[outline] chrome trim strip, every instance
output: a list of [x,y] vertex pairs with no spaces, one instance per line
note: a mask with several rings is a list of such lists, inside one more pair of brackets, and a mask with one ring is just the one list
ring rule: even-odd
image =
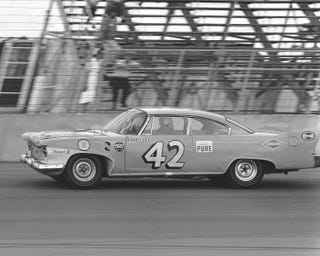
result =
[[159,173],[153,172],[145,172],[127,173],[121,173],[119,174],[115,173],[111,174],[111,177],[141,177],[141,176],[145,177],[149,176],[162,177],[167,177],[184,176],[188,176],[215,175],[223,174],[223,172],[166,172],[168,171]]
[[187,135],[192,135],[191,132],[191,119],[192,118],[188,117],[186,118],[188,123],[187,128]]
[[[146,121],[144,123],[140,129],[140,130],[137,135],[137,136],[141,136],[144,131],[148,125],[149,121],[152,117],[149,115],[147,115]],[[149,134],[143,134],[146,135],[151,135]]]
[[150,135],[152,135],[154,124],[154,120],[155,120],[154,116],[150,117],[152,118],[151,131]]

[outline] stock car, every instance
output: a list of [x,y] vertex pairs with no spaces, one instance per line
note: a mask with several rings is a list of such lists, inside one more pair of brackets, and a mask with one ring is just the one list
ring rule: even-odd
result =
[[276,173],[286,173],[302,169],[320,167],[320,154],[319,133],[314,129],[307,129],[284,132],[271,132],[255,131],[225,116],[199,110],[172,108],[132,108],[120,114],[100,129],[90,129],[63,131],[28,132],[21,135],[28,143],[28,152],[21,156],[21,161],[43,174],[47,175],[57,180],[62,180],[76,188],[90,188],[94,186],[104,177],[111,178],[140,177],[204,178],[212,179],[222,176],[234,186],[242,188],[250,188],[256,186],[261,180],[265,174]]

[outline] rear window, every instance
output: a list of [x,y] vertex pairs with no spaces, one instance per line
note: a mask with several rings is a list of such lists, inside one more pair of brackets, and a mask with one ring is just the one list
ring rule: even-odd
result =
[[225,135],[229,134],[230,128],[227,126],[223,124],[212,120],[199,118],[191,118],[191,127],[192,135]]

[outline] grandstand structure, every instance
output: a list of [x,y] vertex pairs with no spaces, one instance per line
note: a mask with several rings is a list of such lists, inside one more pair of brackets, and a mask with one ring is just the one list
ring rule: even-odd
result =
[[[307,113],[320,111],[319,103],[320,87],[319,47],[320,27],[320,2],[313,0],[266,0],[262,1],[236,0],[145,0],[139,1],[125,0],[122,15],[116,18],[117,24],[113,37],[108,39],[104,50],[114,54],[114,59],[119,55],[130,55],[139,65],[132,69],[131,82],[134,88],[128,100],[128,105],[148,106],[161,105],[202,108],[207,110],[246,113],[302,112]],[[38,60],[43,64],[35,67],[34,77],[29,86],[24,88],[26,95],[23,110],[33,109],[33,105],[47,104],[54,111],[78,111],[77,103],[86,80],[84,73],[85,66],[96,49],[101,46],[101,25],[112,0],[52,0],[45,24],[43,34],[38,43]],[[94,111],[104,111],[111,108],[111,90],[104,78],[112,68],[112,64],[102,68],[96,103],[90,108]],[[45,25],[50,24],[50,16],[53,8],[58,8],[64,31],[57,31]],[[39,98],[51,98],[50,102],[39,102]],[[2,73],[2,82],[7,77]],[[91,8],[94,1],[95,9]]]

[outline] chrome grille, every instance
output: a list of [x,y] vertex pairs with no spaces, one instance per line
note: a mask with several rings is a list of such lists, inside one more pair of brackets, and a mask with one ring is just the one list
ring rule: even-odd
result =
[[43,155],[42,148],[30,143],[29,142],[28,147],[32,157],[38,160],[42,160],[44,159]]

